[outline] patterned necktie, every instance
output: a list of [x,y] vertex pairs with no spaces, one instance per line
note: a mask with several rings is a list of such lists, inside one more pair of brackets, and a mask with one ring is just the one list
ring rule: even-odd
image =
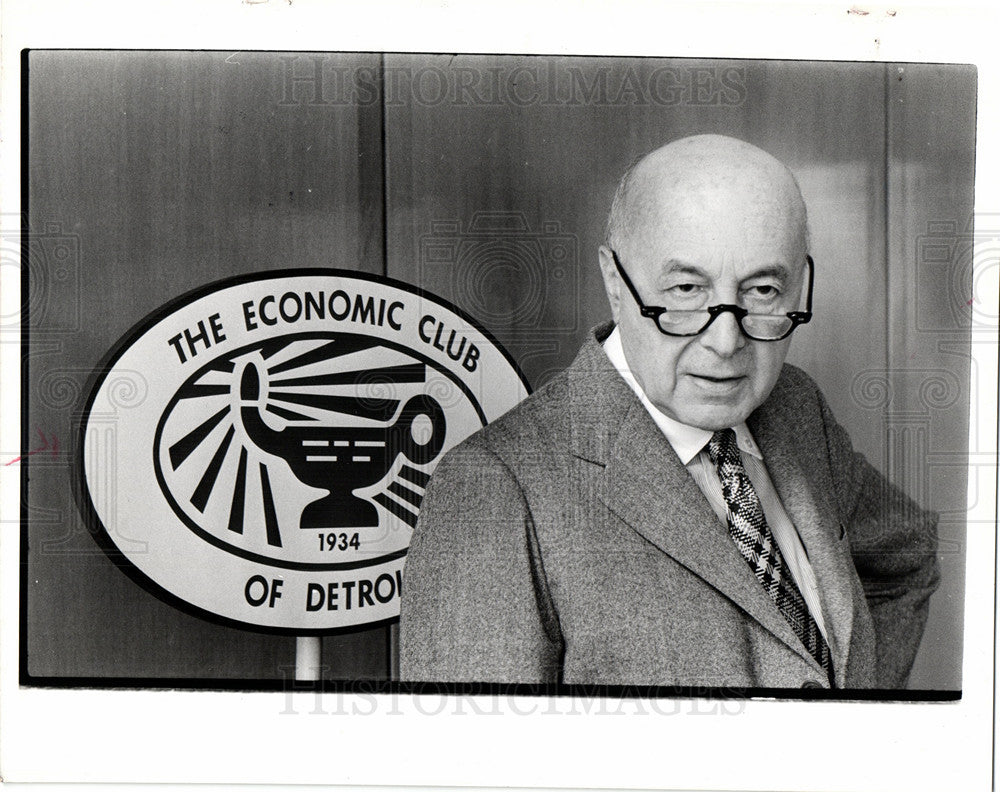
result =
[[729,532],[739,551],[765,590],[804,645],[825,671],[833,686],[833,677],[830,651],[795,582],[766,521],[760,500],[743,465],[733,429],[725,429],[714,433],[708,444],[709,455],[718,472],[726,504]]

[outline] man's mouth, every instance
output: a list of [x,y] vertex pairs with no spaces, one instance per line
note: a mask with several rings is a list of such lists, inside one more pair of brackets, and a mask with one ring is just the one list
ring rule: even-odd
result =
[[744,378],[746,376],[742,374],[735,374],[726,376],[691,373],[689,376],[691,376],[697,379],[717,383],[728,383],[735,382]]
[[716,374],[693,374],[689,375],[694,387],[706,397],[729,398],[740,392],[746,379],[746,375],[738,374],[723,376]]

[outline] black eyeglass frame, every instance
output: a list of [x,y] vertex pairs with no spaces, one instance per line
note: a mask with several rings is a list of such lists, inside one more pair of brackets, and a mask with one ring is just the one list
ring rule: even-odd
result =
[[812,300],[814,273],[814,262],[810,255],[805,256],[809,274],[805,311],[786,312],[785,316],[793,322],[786,332],[777,338],[759,338],[750,334],[743,325],[743,318],[752,313],[741,306],[733,304],[719,304],[703,309],[710,315],[707,321],[697,332],[687,333],[674,333],[666,330],[659,324],[659,316],[672,310],[662,306],[649,306],[644,303],[624,269],[614,249],[609,248],[614,262],[619,273],[640,309],[641,315],[653,321],[659,331],[665,335],[676,337],[692,337],[702,334],[722,313],[729,312],[734,314],[742,334],[749,339],[766,342],[779,341],[789,336],[798,326],[809,322],[812,317]]

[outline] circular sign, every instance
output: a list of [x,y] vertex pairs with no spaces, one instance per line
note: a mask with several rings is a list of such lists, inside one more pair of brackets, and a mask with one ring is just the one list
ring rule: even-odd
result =
[[185,295],[157,312],[121,341],[98,374],[86,406],[80,443],[84,509],[97,524],[99,540],[118,562],[161,595],[206,616],[272,631],[306,634],[352,629],[398,618],[403,563],[429,477],[443,453],[521,401],[528,391],[524,377],[503,349],[465,314],[432,295],[388,278],[335,270],[294,270],[230,279]]

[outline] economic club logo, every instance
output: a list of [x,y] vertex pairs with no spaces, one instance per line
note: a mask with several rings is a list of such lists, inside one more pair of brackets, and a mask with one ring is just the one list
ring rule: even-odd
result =
[[[498,345],[468,317],[438,298],[387,278],[333,270],[297,270],[224,281],[180,298],[143,322],[120,343],[97,373],[82,425],[80,462],[83,510],[96,525],[99,541],[143,586],[200,615],[272,631],[305,634],[348,630],[397,618],[406,551],[433,468],[447,450],[518,403],[528,392],[522,375]],[[141,380],[146,397],[123,406],[114,396],[124,378]]]

